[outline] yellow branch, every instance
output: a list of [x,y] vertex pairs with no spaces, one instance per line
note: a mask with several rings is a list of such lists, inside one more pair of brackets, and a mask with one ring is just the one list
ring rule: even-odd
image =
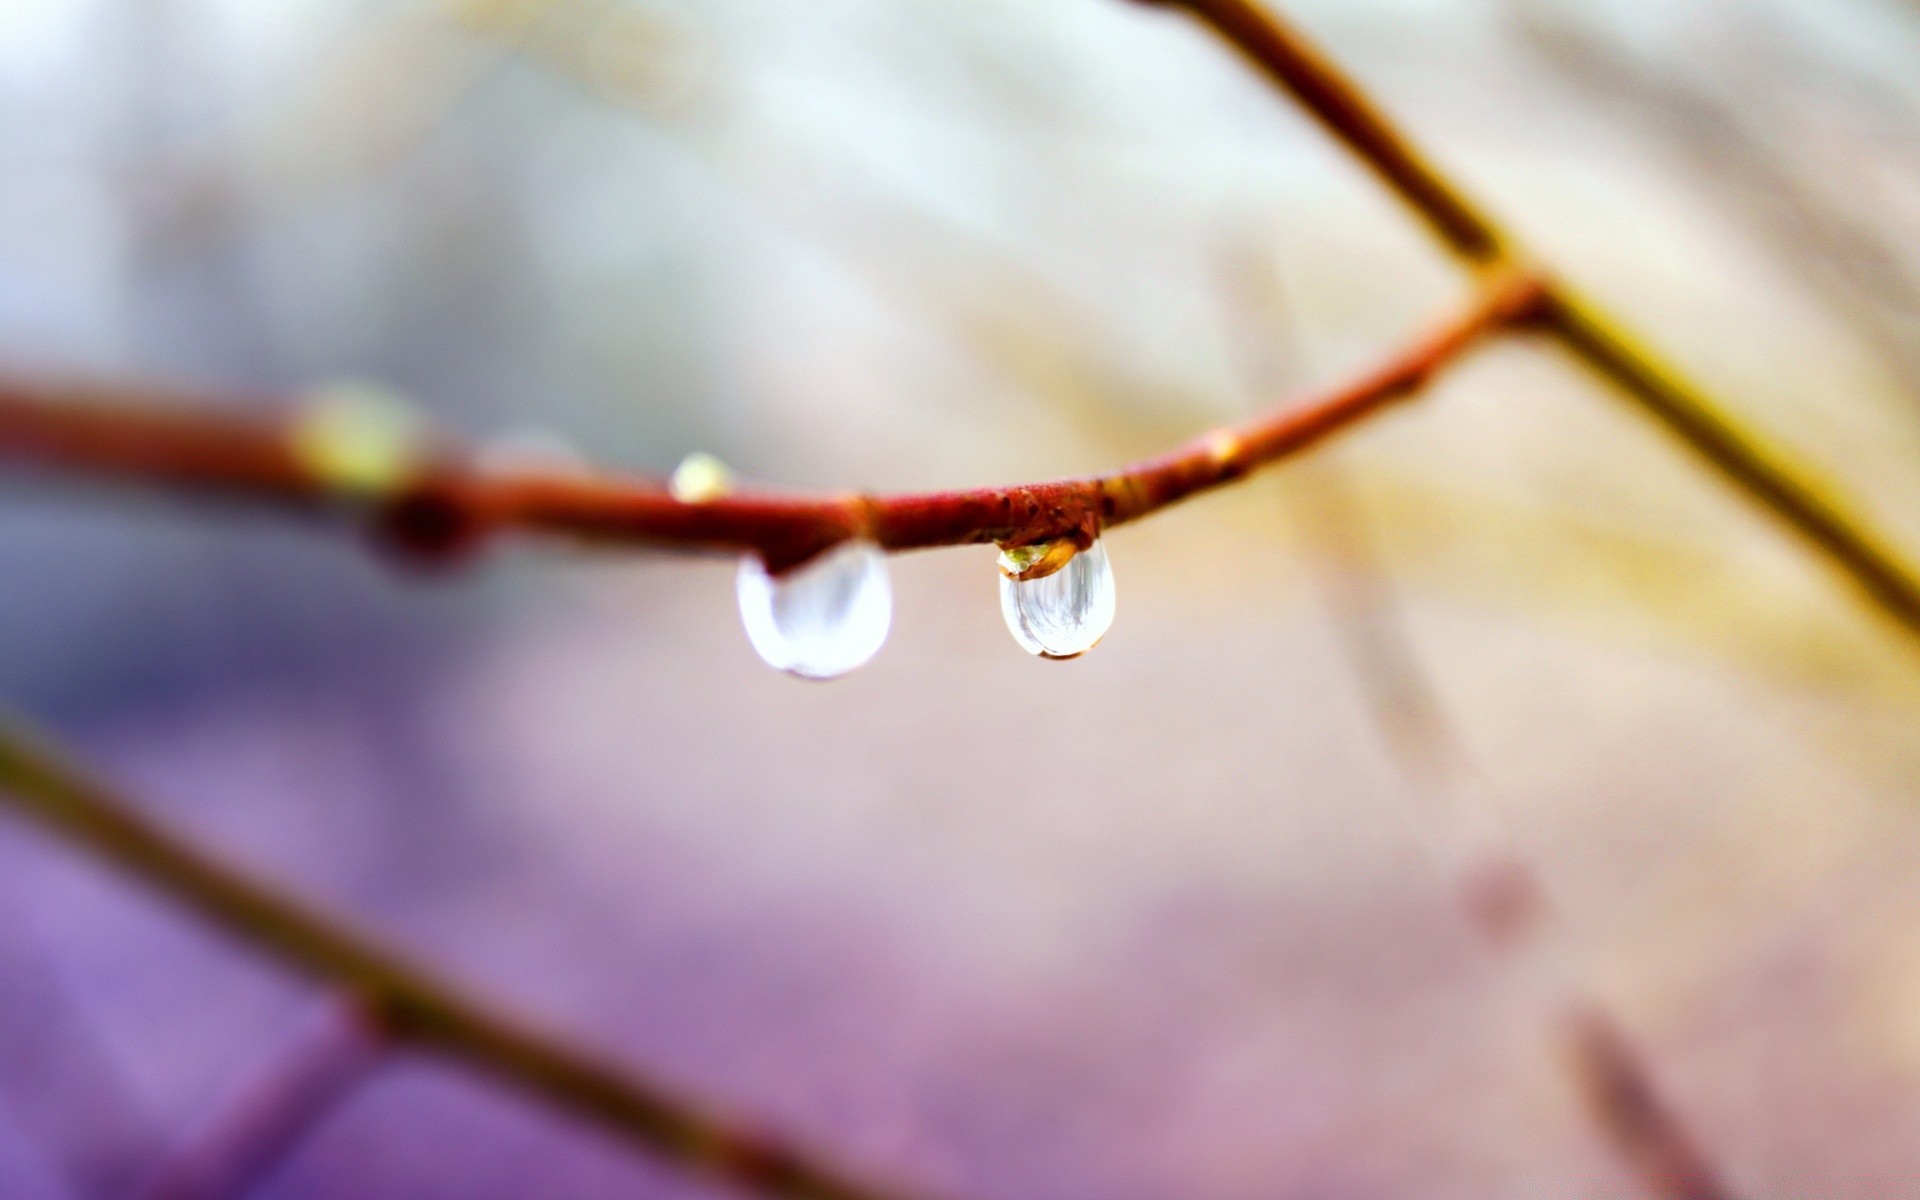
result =
[[1300,30],[1252,0],[1143,0],[1147,3],[1187,9],[1238,49],[1284,92],[1296,100],[1418,214],[1447,248],[1475,270],[1517,269],[1547,282],[1540,326],[1676,436],[1720,475],[1799,534],[1908,634],[1920,638],[1920,573],[1864,521],[1823,496],[1788,455],[1739,423],[1677,368],[1644,349],[1623,327],[1530,258],[1511,234],[1427,160],[1410,139]]

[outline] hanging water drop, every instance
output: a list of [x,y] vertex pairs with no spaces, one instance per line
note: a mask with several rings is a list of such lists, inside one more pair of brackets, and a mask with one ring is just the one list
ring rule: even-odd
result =
[[883,645],[890,626],[892,601],[884,553],[870,541],[847,541],[802,566],[777,577],[770,574],[758,555],[750,554],[742,559],[737,579],[737,594],[743,623],[753,648],[769,665],[805,678],[828,679],[844,675],[869,661]]
[[1094,646],[1111,626],[1115,613],[1115,588],[1107,554],[1097,539],[1052,573],[1023,580],[1014,578],[1047,554],[1048,546],[1003,549],[1000,555],[1000,594],[1002,613],[1016,641],[1030,653],[1055,660],[1076,657]]

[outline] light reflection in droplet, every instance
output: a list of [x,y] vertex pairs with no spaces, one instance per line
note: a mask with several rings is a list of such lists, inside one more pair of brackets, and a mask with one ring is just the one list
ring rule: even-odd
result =
[[779,576],[772,576],[756,554],[743,558],[737,578],[737,594],[743,623],[754,650],[771,666],[809,679],[829,679],[848,673],[870,660],[883,645],[891,622],[892,598],[884,553],[871,542],[846,541],[803,566]]
[[1003,550],[1001,555],[1000,598],[1003,615],[1016,641],[1032,654],[1055,659],[1073,658],[1093,647],[1111,626],[1115,613],[1115,586],[1105,548],[1098,539],[1088,548],[1077,553],[1059,570],[1036,579],[1016,580],[1008,575],[1024,566],[1021,555]]

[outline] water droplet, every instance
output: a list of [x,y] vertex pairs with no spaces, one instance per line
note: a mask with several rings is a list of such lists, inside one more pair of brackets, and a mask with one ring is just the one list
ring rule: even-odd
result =
[[375,383],[342,382],[316,389],[289,429],[289,447],[296,458],[321,481],[341,491],[365,495],[384,495],[405,486],[418,464],[424,426],[403,395]]
[[1042,556],[1034,548],[1022,547],[1001,551],[1000,599],[1003,615],[1016,641],[1032,654],[1057,659],[1076,657],[1094,646],[1111,626],[1115,613],[1115,588],[1107,554],[1098,539],[1090,547],[1075,554],[1062,568],[1036,579],[1020,580],[1009,577]]
[[884,553],[870,541],[847,541],[798,568],[777,577],[768,572],[758,554],[744,557],[737,578],[737,593],[744,627],[755,650],[770,666],[810,679],[830,679],[847,673],[869,661],[885,642],[893,605]]
[[691,504],[703,503],[724,497],[732,490],[732,473],[725,463],[713,455],[703,452],[695,452],[686,456],[675,469],[669,480],[668,489],[674,499]]

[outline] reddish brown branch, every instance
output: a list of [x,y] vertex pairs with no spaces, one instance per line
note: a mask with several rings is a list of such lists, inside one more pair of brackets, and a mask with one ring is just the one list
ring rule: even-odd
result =
[[1217,431],[1171,453],[1106,475],[1028,485],[915,495],[815,498],[743,493],[695,503],[678,501],[657,483],[582,472],[502,473],[446,446],[428,449],[418,468],[392,492],[376,497],[338,486],[299,453],[289,424],[180,405],[176,396],[136,396],[125,390],[0,381],[0,461],[202,494],[275,503],[299,509],[373,515],[380,529],[412,549],[435,552],[464,548],[497,531],[525,530],[606,540],[761,553],[775,569],[793,565],[848,537],[864,536],[891,550],[986,542],[1020,545],[1071,537],[1084,543],[1103,527],[1137,519],[1194,494],[1225,484],[1316,443],[1414,391],[1489,335],[1534,316],[1542,294],[1537,280],[1515,274],[1493,278],[1461,313],[1360,378],[1240,427]]
[[462,995],[459,989],[324,915],[173,835],[27,734],[0,722],[0,801],[297,972],[350,996],[388,1038],[445,1055],[567,1111],[595,1120],[618,1135],[690,1171],[760,1194],[804,1200],[906,1200],[907,1194],[869,1185],[836,1164],[685,1099],[666,1083],[626,1071]]

